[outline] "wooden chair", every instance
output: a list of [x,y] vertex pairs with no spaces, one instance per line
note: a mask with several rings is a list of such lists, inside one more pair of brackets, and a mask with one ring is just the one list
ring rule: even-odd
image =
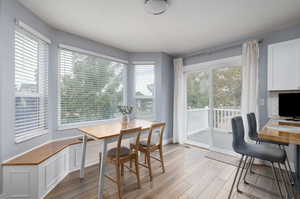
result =
[[138,188],[140,188],[141,187],[140,182],[140,178],[138,162],[138,151],[134,149],[133,150],[126,147],[122,146],[122,142],[124,138],[127,135],[136,133],[137,135],[135,141],[136,146],[139,146],[140,139],[141,127],[138,127],[138,128],[122,130],[121,131],[118,139],[117,146],[118,147],[110,149],[107,153],[107,162],[115,165],[116,173],[116,179],[113,179],[112,177],[105,175],[108,179],[117,184],[118,188],[118,195],[120,199],[122,198],[122,188],[124,173],[124,163],[134,161],[135,163],[135,171],[130,168],[125,166],[127,168],[136,175]]
[[[158,123],[152,124],[151,128],[149,132],[147,140],[143,141],[140,142],[139,146],[131,143],[130,147],[131,149],[135,149],[145,154],[145,160],[144,164],[140,163],[138,164],[149,169],[150,182],[151,180],[152,182],[152,177],[151,158],[152,158],[160,162],[161,162],[162,170],[163,174],[165,171],[163,155],[163,136],[166,123],[162,122]],[[157,158],[153,156],[151,156],[151,152],[159,151],[160,159]],[[155,140],[153,140],[153,134],[155,133],[158,132],[158,136],[159,136],[158,142],[155,142]]]

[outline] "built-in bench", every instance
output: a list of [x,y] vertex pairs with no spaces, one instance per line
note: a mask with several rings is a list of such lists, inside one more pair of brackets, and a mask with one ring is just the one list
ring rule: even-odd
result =
[[[60,140],[47,143],[39,147],[20,155],[7,161],[2,164],[3,168],[4,191],[6,198],[40,199],[45,197],[67,174],[80,168],[81,158],[81,145],[82,141],[78,138],[72,138],[70,139]],[[98,163],[98,156],[100,147],[98,142],[92,141],[87,143],[86,167]]]

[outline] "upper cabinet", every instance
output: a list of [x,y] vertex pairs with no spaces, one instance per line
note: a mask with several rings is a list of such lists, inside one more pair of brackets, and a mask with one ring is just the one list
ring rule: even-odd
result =
[[300,39],[295,39],[297,40],[292,40],[284,42],[278,43],[273,44],[268,46],[268,91],[295,90],[300,90]]

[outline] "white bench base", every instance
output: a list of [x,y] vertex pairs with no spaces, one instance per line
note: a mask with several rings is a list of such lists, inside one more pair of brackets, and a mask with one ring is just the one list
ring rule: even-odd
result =
[[[72,145],[66,148],[40,164],[39,165],[9,166],[3,166],[3,193],[6,193],[2,198],[9,199],[41,199],[45,197],[49,192],[71,172],[80,169],[82,144],[75,144],[77,145]],[[99,157],[100,143],[95,141],[91,141],[93,142],[88,142],[87,146],[86,167],[99,163]]]

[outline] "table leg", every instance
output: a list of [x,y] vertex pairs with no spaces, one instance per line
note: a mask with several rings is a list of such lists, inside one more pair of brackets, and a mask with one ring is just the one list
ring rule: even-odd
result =
[[107,149],[107,142],[104,138],[104,140],[101,140],[100,145],[100,154],[101,154],[99,158],[100,158],[100,163],[99,167],[100,167],[99,171],[99,175],[98,190],[98,199],[103,199],[104,182],[104,177],[106,164],[105,161]]
[[82,157],[81,161],[80,176],[81,181],[84,177],[85,160],[86,154],[87,137],[86,135],[85,135],[83,136],[82,151]]
[[296,145],[296,152],[295,162],[294,166],[295,164],[296,183],[295,181],[296,190],[298,198],[300,198],[300,182],[299,184],[300,176],[300,146],[298,145]]

